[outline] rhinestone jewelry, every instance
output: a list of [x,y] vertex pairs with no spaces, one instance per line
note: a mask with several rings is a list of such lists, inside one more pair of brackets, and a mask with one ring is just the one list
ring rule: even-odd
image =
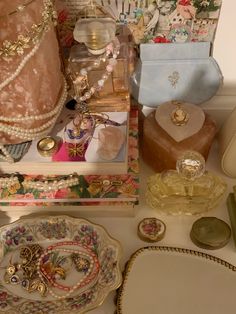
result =
[[[12,264],[11,259],[9,265],[6,269],[4,276],[5,283],[15,285],[19,285],[30,293],[31,292],[37,291],[42,295],[40,296],[45,296],[47,291],[47,287],[45,283],[38,278],[37,269],[37,263],[38,259],[43,252],[43,248],[38,244],[31,244],[33,245],[25,246],[21,247],[20,252],[20,257],[22,261],[19,265],[19,263]],[[23,276],[21,275],[23,271]]]

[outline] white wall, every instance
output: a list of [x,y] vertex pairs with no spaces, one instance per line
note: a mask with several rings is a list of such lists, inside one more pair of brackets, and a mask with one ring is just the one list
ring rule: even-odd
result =
[[221,68],[224,78],[224,85],[218,94],[223,95],[236,95],[236,30],[235,32],[236,26],[235,24],[236,20],[236,0],[221,0],[223,1],[220,18],[216,35],[213,52],[213,55],[218,62]]
[[214,117],[220,127],[236,105],[236,33],[235,29],[236,13],[236,0],[222,0],[223,4],[222,5],[219,23],[213,48],[213,56],[217,61],[220,66],[222,73],[224,77],[224,83],[218,92],[216,96],[209,101],[200,106],[213,117]]

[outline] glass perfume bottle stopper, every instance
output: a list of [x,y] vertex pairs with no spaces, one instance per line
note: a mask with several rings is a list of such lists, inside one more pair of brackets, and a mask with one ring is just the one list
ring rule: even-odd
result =
[[115,38],[116,26],[116,22],[112,15],[106,11],[104,7],[100,6],[92,1],[92,2],[83,8],[79,13],[79,17],[74,29],[73,34],[75,40],[86,45],[90,53],[96,55],[100,55],[105,51],[105,47]]
[[194,180],[199,177],[200,177],[204,174],[205,170],[205,160],[202,155],[197,152],[193,151],[186,151],[177,161],[176,165],[176,169],[179,174],[183,177],[189,180]]

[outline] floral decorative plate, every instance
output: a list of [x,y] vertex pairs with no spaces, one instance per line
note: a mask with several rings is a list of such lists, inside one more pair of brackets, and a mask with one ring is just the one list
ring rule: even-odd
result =
[[236,305],[235,291],[236,273],[236,267],[223,260],[208,254],[188,249],[169,247],[150,246],[150,247],[143,248],[134,253],[127,265],[123,284],[118,295],[118,303],[117,314],[142,314],[146,313],[151,314],[220,314],[225,313],[230,314],[234,314]]
[[108,235],[104,228],[86,220],[73,218],[65,216],[57,216],[55,217],[47,217],[27,219],[21,219],[9,225],[0,228],[0,313],[17,314],[21,313],[28,314],[49,314],[84,313],[100,305],[104,300],[110,291],[117,289],[121,285],[122,278],[119,264],[121,253],[121,248],[119,243]]

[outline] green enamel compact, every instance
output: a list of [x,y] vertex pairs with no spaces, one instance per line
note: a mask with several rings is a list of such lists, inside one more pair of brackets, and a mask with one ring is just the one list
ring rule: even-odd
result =
[[210,249],[212,250],[221,248],[227,244],[230,238],[231,234],[231,230],[228,224],[222,220],[219,219],[215,217],[202,217],[194,222],[190,234],[191,239],[195,245],[196,245],[201,248],[206,249]]

